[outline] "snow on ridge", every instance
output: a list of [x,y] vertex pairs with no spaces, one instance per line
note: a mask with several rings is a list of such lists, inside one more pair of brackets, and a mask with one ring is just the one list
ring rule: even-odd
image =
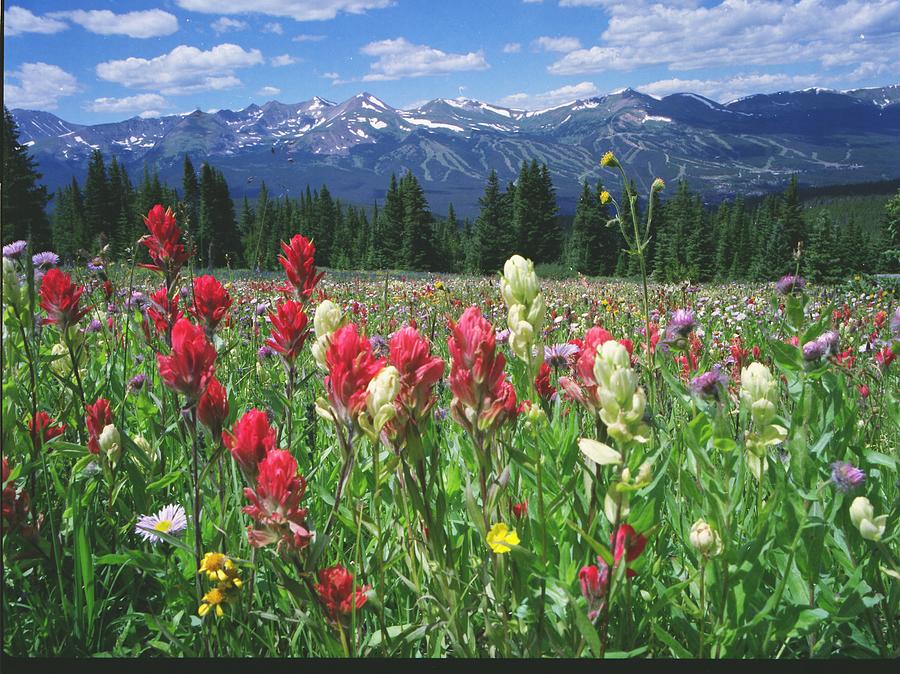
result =
[[655,121],[669,123],[673,121],[671,118],[663,116],[647,115],[643,118],[642,123],[649,121]]
[[428,128],[441,128],[450,130],[456,132],[464,132],[463,128],[455,125],[436,122],[430,120],[405,117],[405,121],[418,126],[424,126]]

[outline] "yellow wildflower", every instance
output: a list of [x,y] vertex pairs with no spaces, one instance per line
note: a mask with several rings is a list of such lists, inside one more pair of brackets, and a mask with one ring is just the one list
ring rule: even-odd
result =
[[500,522],[493,525],[486,537],[486,541],[494,553],[501,554],[508,553],[511,549],[510,545],[518,545],[520,540],[517,534],[514,530],[510,530],[505,523]]
[[226,590],[219,586],[212,589],[203,596],[202,601],[198,609],[198,616],[203,617],[208,613],[211,608],[215,607],[215,613],[217,617],[222,617],[224,613],[222,604],[229,601],[229,597]]
[[618,167],[619,164],[612,151],[608,151],[601,157],[600,165],[605,167],[607,166],[614,167]]
[[609,192],[605,190],[600,193],[600,200],[601,204],[605,205],[610,200],[611,196]]
[[242,582],[239,576],[239,571],[236,567],[231,559],[227,558],[223,553],[211,552],[205,554],[200,567],[198,573],[206,572],[209,580],[240,587]]

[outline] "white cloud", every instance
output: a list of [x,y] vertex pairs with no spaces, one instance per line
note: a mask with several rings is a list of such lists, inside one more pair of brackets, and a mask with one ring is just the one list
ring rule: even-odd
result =
[[361,14],[368,10],[384,8],[393,4],[394,0],[255,0],[251,4],[244,0],[176,0],[176,4],[184,9],[203,13],[222,14],[237,14],[258,13],[272,16],[289,18],[299,21],[329,20],[335,18],[338,13]]
[[552,90],[536,94],[518,93],[509,95],[499,100],[498,104],[508,107],[531,110],[545,108],[579,99],[595,96],[600,93],[595,84],[587,80],[578,84],[565,86]]
[[60,98],[76,93],[79,88],[76,78],[58,66],[39,62],[22,64],[18,70],[4,72],[4,104],[10,108],[27,108],[47,110],[55,109]]
[[221,17],[210,25],[215,33],[220,34],[232,30],[244,30],[249,26],[245,21],[233,19],[226,17]]
[[503,53],[519,53],[522,47],[521,43],[515,42],[511,43],[508,43],[504,45],[502,49]]
[[139,113],[137,117],[144,118],[158,118],[163,114],[157,110],[146,110]]
[[483,70],[489,68],[482,51],[459,54],[446,53],[440,50],[424,45],[415,45],[403,38],[397,38],[378,41],[367,44],[359,51],[366,55],[378,57],[371,65],[370,72],[361,79],[367,81],[392,80],[407,77],[416,77],[472,70]]
[[340,77],[339,73],[335,72],[326,72],[321,74],[321,77],[328,79],[334,80],[338,80],[341,78]]
[[118,83],[124,86],[158,90],[163,94],[175,95],[225,89],[240,85],[240,81],[234,74],[234,70],[264,63],[261,52],[257,49],[246,51],[236,44],[224,43],[205,51],[192,46],[180,45],[170,52],[151,59],[132,57],[121,60],[112,60],[96,65],[96,73],[103,80]]
[[532,49],[551,52],[559,52],[568,53],[580,49],[581,45],[580,41],[574,37],[564,36],[554,37],[542,36],[532,41]]
[[270,64],[274,67],[282,67],[290,65],[297,63],[299,59],[289,54],[281,54],[283,55],[276,56],[270,59]]
[[69,26],[64,22],[51,18],[37,16],[27,9],[17,6],[12,6],[4,11],[4,35],[8,37],[29,33],[53,34],[66,30]]
[[85,107],[90,111],[104,113],[121,113],[142,111],[157,112],[148,110],[148,108],[154,107],[158,108],[167,107],[167,102],[160,94],[146,93],[123,98],[105,97],[95,99]]
[[271,22],[264,24],[263,29],[262,27],[263,32],[276,34],[278,35],[282,35],[284,31],[282,25],[277,22]]
[[256,92],[256,95],[263,96],[273,96],[277,95],[281,93],[281,89],[277,87],[271,86],[264,86]]
[[831,78],[818,75],[750,74],[718,79],[682,79],[676,78],[658,81],[636,87],[639,91],[656,96],[663,96],[674,93],[696,93],[723,103],[752,94],[763,93],[770,93],[787,90],[797,90],[805,87],[826,85],[831,82]]
[[88,11],[80,10],[50,13],[51,17],[68,19],[93,33],[103,35],[123,35],[135,38],[148,38],[169,35],[178,30],[178,20],[173,14],[157,9],[152,10],[128,12],[123,14],[116,14],[107,10],[94,10]]
[[895,0],[804,0],[800,2],[780,2],[776,0],[721,0],[709,7],[692,0],[674,3],[642,1],[637,4],[620,0],[566,0],[560,4],[569,6],[602,5],[611,17],[598,45],[568,53],[547,68],[550,73],[564,75],[619,70],[631,70],[642,66],[665,65],[672,71],[706,67],[739,66],[764,66],[805,63],[829,67],[857,65],[862,62],[888,65],[900,56],[900,4]]
[[316,34],[300,34],[293,37],[291,41],[298,42],[305,42],[309,41],[314,42],[320,41],[325,39],[326,35]]

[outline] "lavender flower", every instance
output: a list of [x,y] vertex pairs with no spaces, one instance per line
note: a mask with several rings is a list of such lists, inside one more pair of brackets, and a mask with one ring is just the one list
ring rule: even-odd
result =
[[146,382],[147,377],[143,374],[139,374],[132,377],[129,381],[128,388],[133,391],[137,391],[143,388]]
[[164,542],[164,539],[153,532],[160,532],[172,536],[178,535],[187,528],[187,521],[184,509],[179,505],[174,504],[166,506],[154,515],[143,515],[139,518],[134,531],[142,536],[143,540],[153,543]]
[[673,313],[665,329],[665,342],[677,349],[684,349],[687,344],[687,337],[696,326],[696,322],[691,311],[684,309],[679,309]]
[[101,331],[102,327],[101,322],[97,319],[93,319],[88,326],[84,327],[84,333],[88,334],[95,333]]
[[715,365],[713,369],[692,379],[689,386],[692,392],[700,398],[708,399],[717,401],[721,400],[723,394],[728,384],[729,379],[727,374],[723,372],[720,365]]
[[268,305],[265,303],[258,303],[255,307],[255,312],[256,316],[262,316],[267,313]]
[[801,277],[793,275],[786,275],[779,280],[775,286],[777,292],[782,295],[798,294],[803,291],[806,285],[806,281]]
[[895,311],[891,319],[890,326],[891,331],[894,336],[900,338],[900,305],[895,310]]
[[835,355],[839,352],[840,342],[840,337],[836,331],[827,331],[818,337],[816,341],[822,345],[825,351],[825,356]]
[[812,340],[802,346],[803,357],[807,362],[811,362],[819,360],[825,355],[826,351],[825,345],[817,340]]
[[14,259],[18,258],[25,249],[27,245],[27,242],[23,240],[18,240],[6,245],[2,249],[2,256],[7,258]]
[[502,330],[496,331],[495,336],[495,341],[500,344],[507,343],[511,331],[507,328]]
[[864,471],[845,461],[838,461],[831,464],[832,472],[831,477],[831,481],[838,490],[845,493],[863,483],[866,478]]
[[566,343],[554,345],[550,347],[544,347],[544,357],[546,362],[552,367],[556,369],[568,368],[570,359],[572,359],[581,351],[577,345]]
[[104,265],[102,259],[98,258],[94,258],[94,259],[87,263],[87,269],[92,272],[99,272],[104,270]]
[[389,346],[386,340],[379,335],[374,335],[368,339],[373,352],[373,355],[377,358],[386,358],[389,354]]
[[448,417],[449,413],[449,408],[443,407],[435,407],[434,412],[434,417],[435,421],[443,421]]
[[262,345],[257,352],[257,356],[260,361],[263,361],[275,354],[275,351],[270,347],[266,345]]
[[49,251],[43,251],[45,252],[38,253],[32,256],[33,266],[41,268],[46,267],[57,266],[59,262],[59,257],[56,253]]

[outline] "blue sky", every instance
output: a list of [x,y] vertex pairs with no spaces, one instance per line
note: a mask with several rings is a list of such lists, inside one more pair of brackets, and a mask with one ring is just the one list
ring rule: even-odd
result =
[[537,109],[630,86],[657,96],[687,90],[722,101],[753,93],[818,86],[841,89],[900,83],[900,0],[680,0],[662,3],[645,0],[296,0],[66,0],[6,3],[4,37],[4,105],[51,111],[69,121],[89,123],[221,108],[236,109],[273,99],[293,103],[317,95],[337,102],[366,89],[394,107],[408,108],[434,98],[463,96],[516,108]]

